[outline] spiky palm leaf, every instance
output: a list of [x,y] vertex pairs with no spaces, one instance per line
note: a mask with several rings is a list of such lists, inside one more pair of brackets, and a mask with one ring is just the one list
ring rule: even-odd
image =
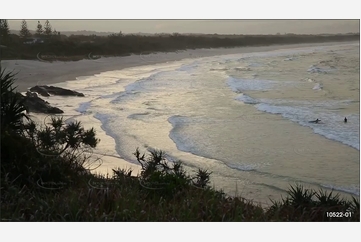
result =
[[311,190],[307,189],[305,189],[302,185],[298,184],[295,185],[297,186],[292,186],[291,184],[289,191],[287,192],[289,196],[289,201],[290,199],[291,204],[299,206],[311,205],[313,202],[312,197],[313,197],[315,192]]
[[16,75],[11,72],[5,73],[5,69],[0,68],[0,72],[1,94],[1,125],[2,129],[10,129],[16,132],[21,132],[24,122],[24,118],[29,120],[29,117],[23,112],[28,112],[27,108],[24,105],[24,100],[22,96],[15,91],[14,83],[15,79],[14,76]]

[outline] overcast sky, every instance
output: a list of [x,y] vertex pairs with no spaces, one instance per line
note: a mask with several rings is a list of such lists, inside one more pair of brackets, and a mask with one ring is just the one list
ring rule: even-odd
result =
[[[49,20],[52,27],[59,31],[66,31],[89,30],[100,32],[112,32],[135,33],[139,32],[146,33],[171,33],[175,32],[182,33],[207,33],[230,34],[268,34],[285,33],[308,34],[331,33],[340,33],[359,32],[360,27],[359,20]],[[19,30],[21,25],[21,20],[8,20],[11,30]],[[36,30],[37,20],[27,20],[29,30]],[[45,20],[39,20],[44,25]]]

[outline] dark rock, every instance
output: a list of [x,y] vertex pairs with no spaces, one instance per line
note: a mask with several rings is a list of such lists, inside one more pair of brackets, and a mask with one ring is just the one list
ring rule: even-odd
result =
[[65,96],[73,96],[84,97],[84,95],[85,94],[81,93],[67,89],[61,88],[60,87],[48,86],[44,85],[46,86],[37,86],[30,88],[30,91],[35,92],[43,96],[50,96],[50,94],[54,95]]
[[38,96],[36,92],[33,92],[27,91],[26,94],[27,97],[37,98]]
[[43,96],[47,96],[47,97],[51,95],[45,90],[45,89],[40,86],[37,86],[30,88],[31,93],[32,92],[36,92],[41,95]]
[[24,105],[28,110],[28,111],[36,113],[55,114],[65,113],[60,109],[52,106],[47,102],[38,97],[36,93],[32,93],[28,91],[26,94],[26,96],[24,96],[20,93],[17,93],[17,95],[21,95],[21,96],[24,100]]

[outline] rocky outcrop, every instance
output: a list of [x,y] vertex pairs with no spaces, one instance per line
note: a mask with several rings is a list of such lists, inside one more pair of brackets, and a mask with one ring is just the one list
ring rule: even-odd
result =
[[84,97],[84,95],[85,94],[70,90],[58,87],[43,85],[45,86],[35,86],[29,89],[31,91],[27,91],[25,96],[19,93],[16,94],[21,96],[24,100],[24,106],[27,107],[30,112],[38,113],[53,114],[59,114],[64,113],[62,110],[56,107],[51,106],[48,102],[42,99],[38,96],[38,94],[42,96],[49,97],[50,95],[69,96],[73,96]]
[[35,93],[29,92],[29,90],[26,94],[26,96],[24,96],[20,93],[17,93],[17,95],[21,95],[24,100],[24,106],[27,107],[30,112],[38,113],[53,114],[59,114],[64,113],[61,109],[52,106],[47,102],[38,97],[39,96]]
[[31,92],[35,92],[39,94],[40,95],[45,96],[47,97],[51,95],[68,96],[73,96],[84,97],[84,94],[71,90],[58,87],[43,85],[45,86],[35,86],[31,88],[30,89]]

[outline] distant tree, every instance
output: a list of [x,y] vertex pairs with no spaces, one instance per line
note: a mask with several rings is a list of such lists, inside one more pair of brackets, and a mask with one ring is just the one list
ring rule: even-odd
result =
[[43,32],[43,28],[39,20],[38,22],[36,32],[36,36],[39,37],[43,34],[44,30]]
[[58,33],[55,28],[52,33],[54,36],[58,35]]
[[29,30],[28,31],[27,23],[24,19],[21,24],[20,37],[22,38],[26,38],[31,36],[31,34]]
[[10,32],[7,20],[0,20],[0,35],[1,43],[4,39],[5,43],[8,38],[10,33]]
[[118,33],[113,33],[109,35],[108,34],[108,38],[112,39],[110,40],[115,40],[120,39],[118,38],[124,36],[122,32],[121,31]]
[[46,36],[48,36],[52,35],[52,28],[50,24],[49,20],[46,20],[44,28],[44,32]]

